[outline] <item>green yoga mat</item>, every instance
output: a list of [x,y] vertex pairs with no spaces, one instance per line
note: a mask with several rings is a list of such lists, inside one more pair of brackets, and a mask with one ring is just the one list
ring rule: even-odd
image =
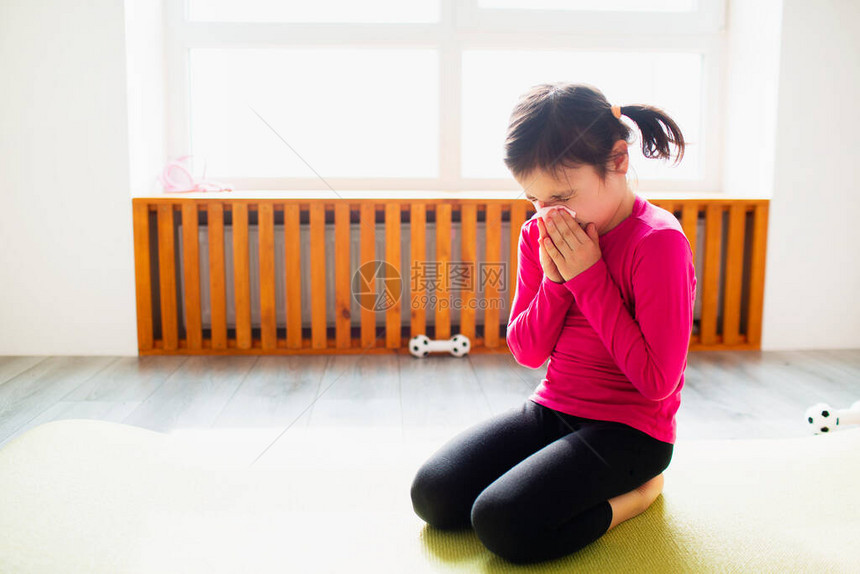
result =
[[412,513],[408,490],[415,469],[439,443],[432,441],[405,441],[400,433],[356,429],[290,430],[260,464],[216,459],[205,452],[221,450],[228,430],[191,441],[126,425],[84,420],[50,422],[27,431],[0,448],[0,573],[58,573],[381,572],[404,573],[443,572],[857,572],[860,561],[860,493],[860,429],[843,430],[834,434],[782,440],[678,440],[661,495],[645,513],[626,521],[589,546],[564,559],[528,566],[514,566],[486,551],[471,531],[443,532],[428,528]]

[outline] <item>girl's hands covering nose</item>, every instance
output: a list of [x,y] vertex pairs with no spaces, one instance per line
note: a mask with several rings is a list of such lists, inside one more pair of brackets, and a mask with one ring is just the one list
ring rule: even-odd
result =
[[552,258],[545,247],[545,242],[549,237],[546,227],[542,218],[538,218],[539,238],[539,259],[545,275],[551,280],[557,283],[562,283],[564,280]]
[[565,282],[589,268],[602,257],[595,223],[589,223],[584,231],[572,216],[564,210],[551,210],[547,217],[546,226],[546,232],[539,226],[541,233],[540,239],[541,247],[541,262],[546,274],[547,265],[544,265],[543,256],[544,251],[548,254],[555,268],[561,277],[560,281],[550,276],[555,282]]

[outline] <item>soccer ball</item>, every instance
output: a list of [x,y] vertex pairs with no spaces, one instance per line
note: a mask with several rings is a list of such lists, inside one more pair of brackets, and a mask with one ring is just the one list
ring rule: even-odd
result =
[[829,433],[835,431],[839,423],[839,419],[832,407],[825,403],[818,403],[806,409],[805,416],[808,424],[815,434]]
[[459,334],[451,338],[452,347],[450,352],[455,356],[459,357],[468,354],[470,349],[470,342],[469,338],[463,335]]
[[425,335],[417,335],[411,339],[409,345],[411,354],[417,357],[425,357],[430,354],[429,347],[430,339]]

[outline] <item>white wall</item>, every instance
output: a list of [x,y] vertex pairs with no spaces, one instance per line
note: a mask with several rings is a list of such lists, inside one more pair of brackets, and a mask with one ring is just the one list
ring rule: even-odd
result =
[[136,354],[136,339],[131,206],[129,186],[123,4],[121,0],[62,1],[58,0],[0,0],[0,355],[113,355]]
[[771,201],[764,303],[763,349],[816,348],[860,348],[860,173],[860,104],[860,3],[855,0],[831,0],[818,2],[784,0],[775,161],[774,193]]
[[148,196],[161,191],[161,184],[157,181],[157,177],[164,165],[166,154],[166,137],[164,53],[164,35],[162,2],[154,0],[125,0],[125,46],[127,58],[127,83],[129,138],[129,165],[131,194],[135,196]]
[[[126,32],[123,1],[0,0],[0,355],[136,355],[136,327],[131,210],[131,193],[147,188],[163,157],[163,119],[159,81],[160,53],[143,50],[148,36],[135,27]],[[860,256],[858,168],[860,119],[855,99],[860,90],[860,11],[853,1],[741,0],[729,3],[729,78],[733,81],[727,95],[724,187],[729,193],[772,196],[765,290],[763,349],[860,347]],[[128,17],[151,27],[160,19],[156,1],[128,0]],[[126,78],[126,45],[130,75]]]

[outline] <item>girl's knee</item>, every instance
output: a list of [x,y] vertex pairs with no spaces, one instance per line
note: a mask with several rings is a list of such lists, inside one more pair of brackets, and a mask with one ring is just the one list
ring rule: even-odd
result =
[[426,465],[421,467],[414,478],[411,487],[411,498],[414,510],[419,517],[432,526],[437,526],[437,511],[441,505],[440,499],[444,494],[440,484],[440,478],[433,468],[428,468]]
[[433,527],[444,529],[468,526],[468,509],[465,514],[455,500],[456,485],[451,484],[451,479],[444,471],[433,465],[425,464],[418,471],[411,485],[411,498],[414,510],[419,517]]
[[476,534],[483,544],[493,553],[513,563],[525,563],[533,561],[529,540],[540,528],[536,525],[532,524],[528,517],[519,515],[516,510],[516,505],[496,495],[489,489],[479,496],[472,507],[471,516],[471,522]]

